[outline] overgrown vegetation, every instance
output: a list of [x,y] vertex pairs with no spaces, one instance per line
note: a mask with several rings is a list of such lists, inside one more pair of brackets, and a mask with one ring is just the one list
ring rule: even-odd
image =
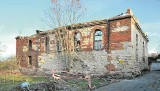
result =
[[[39,83],[44,82],[54,82],[52,78],[53,77],[37,77],[24,75],[19,72],[19,69],[17,64],[17,60],[15,56],[13,56],[5,60],[1,61],[0,62],[0,91],[3,90],[7,90],[18,86],[24,82],[29,82],[31,84]],[[77,80],[71,79],[63,79],[65,80],[65,84],[70,87],[73,87],[79,89],[88,89],[88,82],[86,80],[82,79],[75,79]],[[100,86],[102,82],[102,80],[97,79],[93,79],[92,81],[92,85],[96,87]]]
[[32,83],[38,82],[42,82],[42,81],[44,82],[49,80],[45,77],[35,77],[23,75],[19,72],[16,58],[15,56],[11,56],[13,57],[9,57],[8,59],[1,61],[0,62],[0,91],[9,89],[13,87],[15,87],[21,84],[26,81]]
[[[88,85],[89,85],[87,80],[81,79],[65,79],[66,82],[72,87],[79,88],[77,89],[84,91],[82,90],[86,90],[89,89]],[[91,84],[93,88],[93,89],[101,86],[107,84],[109,84],[109,81],[99,78],[92,78]]]
[[28,82],[32,84],[32,83],[45,82],[49,81],[49,79],[45,77],[34,77],[22,75],[8,74],[0,74],[0,91],[10,89],[14,87],[16,87],[23,83],[24,82]]
[[[22,75],[11,74],[9,75],[4,74],[0,74],[0,91],[5,90],[6,90],[17,87],[18,86],[24,82],[29,82],[31,85],[37,83],[37,84],[39,83],[43,83],[54,82],[53,78],[47,77],[37,77]],[[88,82],[86,80],[82,79],[64,79],[65,82],[62,84],[65,85],[69,88],[72,87],[70,88],[75,88],[79,90],[83,90],[81,91],[89,89],[88,84]],[[92,85],[95,89],[96,88],[103,85],[108,84],[109,84],[109,81],[103,79],[97,78],[93,78],[92,81]],[[59,84],[59,81],[55,81],[58,82]]]
[[17,57],[13,56],[5,60],[1,61],[0,62],[0,71],[14,70],[17,70],[18,68],[16,58]]

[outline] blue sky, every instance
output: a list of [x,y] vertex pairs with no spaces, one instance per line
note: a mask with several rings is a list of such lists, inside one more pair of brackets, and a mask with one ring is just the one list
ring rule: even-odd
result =
[[[20,34],[25,36],[28,35],[34,34],[37,29],[46,31],[45,30],[49,29],[44,22],[41,21],[46,18],[45,17],[44,11],[48,10],[50,4],[50,0],[0,0],[0,42],[1,42],[7,46],[7,48],[6,52],[2,55],[1,56],[15,55],[15,47],[16,49],[15,42],[15,37],[19,35]],[[160,17],[159,19],[160,13],[160,0],[83,0],[83,4],[87,7],[86,17],[85,17],[84,21],[89,21],[93,20],[104,19],[112,17],[122,13],[125,13],[128,8],[131,8],[135,16],[138,18],[143,31],[147,33],[150,41],[148,45],[149,51],[149,52],[153,52],[155,49],[160,43]],[[21,33],[18,32],[22,31],[21,32]]]

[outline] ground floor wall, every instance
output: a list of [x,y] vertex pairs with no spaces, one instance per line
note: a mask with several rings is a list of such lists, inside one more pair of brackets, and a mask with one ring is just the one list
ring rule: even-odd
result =
[[[26,67],[30,68],[45,69],[47,70],[45,71],[50,70],[48,71],[51,75],[51,71],[53,69],[60,72],[68,70],[70,73],[74,73],[76,74],[80,73],[85,74],[95,74],[102,75],[107,73],[108,74],[115,74],[119,73],[130,74],[134,73],[137,74],[142,70],[146,68],[147,68],[147,63],[142,61],[142,59],[138,61],[136,60],[135,59],[135,53],[132,46],[132,42],[121,42],[117,44],[121,49],[111,50],[109,54],[106,50],[102,50],[96,51],[97,50],[87,51],[82,51],[74,52],[74,51],[68,54],[69,53],[64,53],[52,51],[45,52],[41,53],[36,51],[32,51],[32,53],[26,52],[27,53],[23,55],[23,61],[20,62],[24,64],[29,66]],[[28,57],[31,56],[32,56],[32,61],[33,59],[32,65],[29,65],[29,61]]]
[[94,51],[78,52],[73,52],[69,54],[71,55],[58,53],[57,54],[53,53],[51,54],[43,53],[37,57],[39,58],[38,64],[39,69],[51,69],[49,70],[53,69],[60,72],[61,71],[69,70],[70,73],[76,74],[80,73],[85,74],[102,74],[100,75],[107,73],[106,67],[105,67],[107,63],[108,65],[107,56],[107,52],[104,50],[100,51]]
[[[38,65],[39,68],[52,70],[53,69],[59,72],[65,71],[67,70],[70,72],[68,73],[77,74],[79,73],[84,74],[94,74],[98,75],[111,74],[115,74],[130,75],[136,75],[141,73],[139,72],[147,66],[143,65],[145,64],[139,63],[135,60],[132,59],[134,59],[131,52],[130,53],[131,48],[127,48],[127,50],[118,50],[112,51],[112,54],[108,54],[105,50],[97,51],[93,51],[73,52],[69,55],[71,56],[59,54],[49,54],[43,53],[37,58],[39,58]],[[112,60],[107,60],[110,59]]]
[[100,51],[94,51],[80,52],[73,54],[75,55],[71,64],[71,68],[70,72],[75,73],[79,73],[92,74],[96,74],[101,75],[107,73],[106,66],[107,63],[108,65],[107,52],[104,50]]
[[67,66],[65,65],[67,65],[66,60],[67,60],[65,56],[59,53],[55,54],[56,53],[42,53],[42,54],[38,56],[38,68],[44,68],[42,69],[52,70],[53,69],[57,71],[62,71],[66,70]]
[[107,66],[112,66],[112,69],[109,69],[110,73],[114,74],[115,72],[115,74],[118,73],[124,73],[124,75],[135,75],[140,74],[143,69],[147,69],[148,68],[146,59],[144,62],[141,56],[141,59],[139,56],[139,60],[136,60],[135,51],[133,47],[132,46],[132,42],[122,42],[118,44],[123,46],[121,47],[124,49],[118,50],[111,50],[109,55],[108,53],[108,56],[110,64]]

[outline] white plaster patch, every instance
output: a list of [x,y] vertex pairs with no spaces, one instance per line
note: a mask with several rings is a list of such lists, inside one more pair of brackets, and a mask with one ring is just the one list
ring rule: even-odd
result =
[[114,32],[118,32],[122,31],[126,31],[130,28],[127,26],[121,26],[123,27],[117,26],[119,27],[113,28],[115,29],[111,31]]
[[84,35],[82,36],[86,36],[90,34],[91,29],[89,28],[83,28],[85,29],[80,29],[80,32]]
[[37,46],[35,45],[34,45],[31,47],[35,50],[37,50]]
[[23,52],[27,52],[28,48],[25,46],[23,46]]
[[41,67],[44,63],[45,65],[45,62],[42,58],[42,56],[38,56],[38,65]]

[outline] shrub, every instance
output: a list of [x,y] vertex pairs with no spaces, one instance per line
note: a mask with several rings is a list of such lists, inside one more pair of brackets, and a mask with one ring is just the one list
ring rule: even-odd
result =
[[0,69],[1,71],[6,70],[14,70],[18,69],[17,61],[15,56],[11,56],[13,57],[9,57],[8,59],[1,61],[0,62]]

